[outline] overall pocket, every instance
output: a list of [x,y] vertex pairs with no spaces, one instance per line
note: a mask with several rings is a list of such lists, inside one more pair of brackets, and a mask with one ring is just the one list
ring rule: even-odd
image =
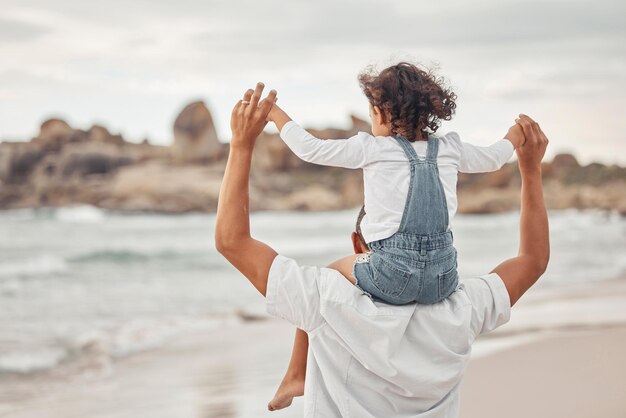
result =
[[411,276],[410,270],[401,264],[403,263],[393,260],[389,260],[377,254],[372,254],[370,261],[372,269],[372,279],[373,283],[380,291],[384,296],[397,297],[401,295],[406,288]]
[[438,279],[439,297],[441,301],[451,295],[456,288],[458,283],[458,274],[456,262],[455,262],[452,268],[449,269],[438,275]]

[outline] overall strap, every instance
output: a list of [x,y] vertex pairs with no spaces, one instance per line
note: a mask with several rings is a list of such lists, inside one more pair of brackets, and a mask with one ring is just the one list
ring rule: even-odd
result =
[[427,236],[443,233],[447,231],[449,221],[445,193],[439,177],[437,162],[439,139],[433,136],[429,136],[427,146],[426,160],[419,159],[412,145],[406,138],[401,137],[395,138],[404,150],[410,162],[410,178],[408,192],[398,233],[404,235],[408,234],[412,236],[418,235]]
[[416,168],[418,165],[419,159],[411,143],[404,136],[394,136],[396,140],[402,148],[409,161],[410,170],[409,171],[410,179],[408,191],[399,228],[399,232],[405,232],[407,229],[407,225],[410,220],[409,208],[413,197],[415,182]]
[[411,164],[412,165],[419,161],[418,157],[412,145],[411,144],[405,137],[401,136],[396,136],[394,137],[401,147],[402,147],[405,154]]
[[439,139],[433,136],[429,135],[428,141],[427,145],[426,160],[430,162],[435,163],[437,162],[438,151],[439,147]]

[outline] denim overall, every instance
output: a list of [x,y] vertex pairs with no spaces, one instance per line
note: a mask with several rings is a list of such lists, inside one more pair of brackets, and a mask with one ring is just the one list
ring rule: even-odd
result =
[[412,145],[406,138],[399,136],[394,137],[403,149],[410,163],[410,184],[399,230],[393,235],[387,238],[369,243],[370,252],[358,257],[354,265],[353,274],[357,282],[356,286],[371,297],[391,304],[398,305],[414,302],[422,304],[434,304],[446,298],[455,290],[458,283],[457,262],[457,253],[453,245],[452,232],[448,230],[449,218],[444,190],[440,180],[437,163],[439,140],[431,135],[428,139],[426,160],[419,159]]

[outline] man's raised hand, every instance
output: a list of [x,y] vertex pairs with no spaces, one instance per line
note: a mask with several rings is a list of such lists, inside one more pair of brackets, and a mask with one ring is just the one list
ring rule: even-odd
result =
[[516,121],[522,129],[526,139],[524,144],[517,149],[518,163],[522,179],[522,185],[520,215],[520,241],[518,255],[501,263],[493,271],[501,277],[509,294],[511,306],[531,287],[546,270],[550,256],[549,231],[547,212],[544,202],[541,175],[541,162],[544,156],[548,142],[547,138],[535,121],[526,115],[521,114]]
[[232,134],[231,147],[253,147],[255,140],[263,130],[267,123],[267,117],[276,99],[276,91],[272,89],[269,93],[263,100],[260,100],[264,87],[264,83],[259,82],[254,90],[249,89],[243,94],[243,99],[238,101],[231,113],[231,128]]
[[541,129],[538,123],[528,116],[524,114],[520,114],[518,119],[515,120],[516,124],[520,125],[524,133],[526,140],[523,146],[519,147],[516,151],[518,158],[519,166],[521,171],[539,168],[542,159],[543,159],[549,141]]

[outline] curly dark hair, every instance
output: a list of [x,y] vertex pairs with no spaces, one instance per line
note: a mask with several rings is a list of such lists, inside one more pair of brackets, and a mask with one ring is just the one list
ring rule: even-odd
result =
[[360,86],[372,106],[378,107],[389,118],[392,135],[402,135],[411,142],[427,139],[427,134],[436,132],[442,120],[450,120],[455,112],[457,95],[444,85],[444,79],[435,75],[431,70],[424,70],[409,62],[401,62],[383,70],[377,74],[371,66],[358,76]]

